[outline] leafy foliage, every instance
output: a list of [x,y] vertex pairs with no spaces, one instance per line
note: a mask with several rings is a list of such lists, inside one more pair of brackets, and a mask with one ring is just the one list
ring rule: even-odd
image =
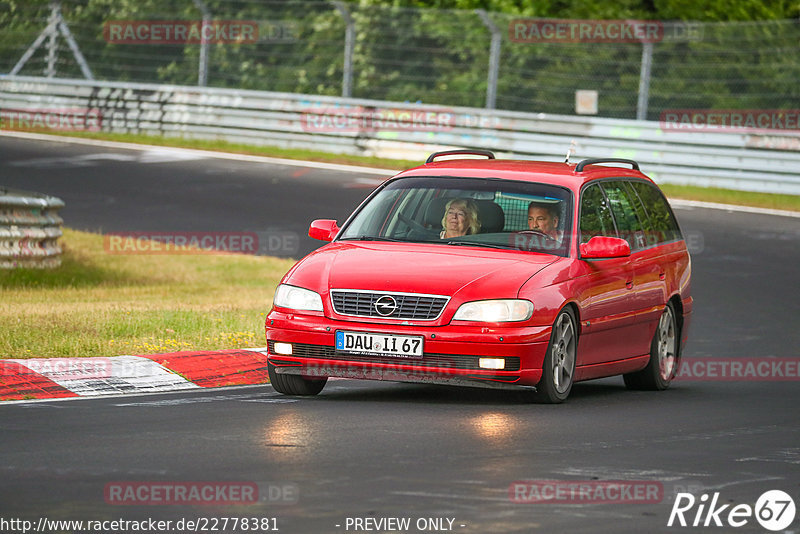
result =
[[[352,97],[476,107],[485,106],[492,32],[474,10],[483,9],[502,34],[496,107],[509,110],[574,114],[576,89],[591,89],[599,91],[599,116],[635,118],[642,62],[641,42],[515,42],[508,32],[515,20],[535,18],[663,21],[664,35],[653,47],[648,119],[658,119],[661,110],[686,108],[795,109],[800,75],[800,3],[796,0],[712,0],[704,2],[685,0],[622,0],[614,3],[585,0],[368,0],[342,5],[346,15],[329,2],[292,0],[204,0],[211,19],[256,21],[260,37],[256,43],[227,42],[208,44],[206,77],[209,86],[336,96],[343,95],[347,17],[352,17],[355,30],[352,59]],[[118,44],[107,41],[102,30],[109,21],[199,21],[203,14],[193,0],[61,0],[62,12],[69,28],[97,79],[191,85],[198,83],[203,48],[198,44]],[[0,72],[9,72],[47,24],[50,13],[49,0],[0,0]],[[57,39],[56,76],[82,78],[80,68],[64,38]],[[19,74],[41,76],[47,71],[48,41],[44,42]]]

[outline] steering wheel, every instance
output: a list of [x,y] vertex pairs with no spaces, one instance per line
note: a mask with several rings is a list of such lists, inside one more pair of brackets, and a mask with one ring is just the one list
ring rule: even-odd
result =
[[529,230],[522,230],[515,233],[519,235],[532,236],[536,236],[536,238],[543,238],[551,243],[545,244],[547,245],[536,247],[539,248],[553,248],[552,243],[558,244],[560,242],[558,240],[539,230],[527,229]]
[[420,223],[406,216],[401,213],[398,213],[398,219],[404,223],[408,225],[414,230],[422,233],[427,236],[432,236],[437,235],[438,237],[438,232],[435,230],[427,228]]

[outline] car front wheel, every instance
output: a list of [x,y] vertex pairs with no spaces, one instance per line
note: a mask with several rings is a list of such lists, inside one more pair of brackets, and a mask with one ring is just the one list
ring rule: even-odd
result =
[[568,306],[559,313],[553,325],[550,340],[544,360],[542,378],[537,386],[536,400],[543,403],[552,404],[561,403],[569,396],[573,383],[576,364],[577,344],[577,332],[575,315]]
[[316,379],[307,379],[297,375],[277,373],[273,364],[268,362],[268,373],[270,381],[274,389],[280,393],[288,395],[313,396],[321,392],[327,381],[327,377]]
[[623,375],[625,384],[629,389],[644,390],[663,390],[668,388],[677,370],[677,351],[679,336],[676,316],[672,302],[668,303],[663,311],[651,344],[650,359],[647,366],[640,371]]

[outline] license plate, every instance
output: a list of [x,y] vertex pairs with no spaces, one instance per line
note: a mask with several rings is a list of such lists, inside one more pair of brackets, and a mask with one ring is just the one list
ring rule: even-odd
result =
[[343,331],[339,330],[335,332],[336,347],[337,351],[351,354],[387,356],[391,357],[419,359],[423,357],[423,336],[406,336],[389,334]]

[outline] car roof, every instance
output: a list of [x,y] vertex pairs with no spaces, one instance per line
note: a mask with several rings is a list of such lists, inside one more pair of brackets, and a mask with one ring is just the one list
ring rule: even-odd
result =
[[578,192],[585,183],[602,178],[638,178],[654,183],[651,179],[639,171],[630,168],[592,164],[586,164],[580,172],[576,172],[577,163],[562,163],[527,160],[471,159],[453,159],[428,163],[401,172],[395,177],[418,176],[433,176],[486,177],[551,184],[566,187]]

